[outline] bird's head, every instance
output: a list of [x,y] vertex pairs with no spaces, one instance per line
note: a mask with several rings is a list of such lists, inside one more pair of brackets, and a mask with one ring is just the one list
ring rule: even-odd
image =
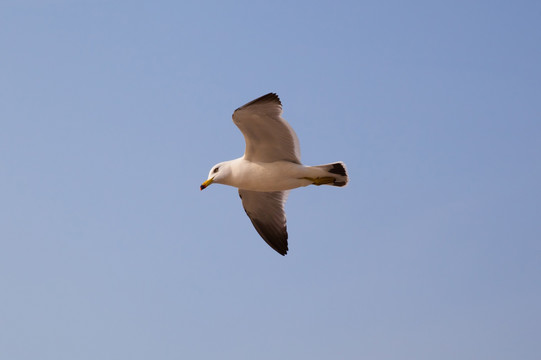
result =
[[203,190],[211,184],[214,183],[223,183],[223,181],[228,175],[229,177],[230,169],[227,163],[219,163],[212,167],[212,168],[209,173],[208,179],[201,184],[200,189],[201,190]]

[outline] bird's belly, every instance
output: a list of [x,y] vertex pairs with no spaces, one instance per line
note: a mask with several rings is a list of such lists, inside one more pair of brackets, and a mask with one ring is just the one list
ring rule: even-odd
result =
[[311,182],[303,178],[305,176],[305,167],[302,165],[280,161],[281,162],[265,163],[244,162],[244,169],[237,174],[234,174],[235,186],[241,189],[255,191],[283,191],[309,185]]

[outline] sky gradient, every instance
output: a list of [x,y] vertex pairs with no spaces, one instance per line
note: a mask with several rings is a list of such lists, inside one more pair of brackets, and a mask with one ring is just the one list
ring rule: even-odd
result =
[[[131,359],[440,359],[538,359],[541,351],[541,8],[539,1],[340,1],[236,1],[129,1],[6,0],[0,7],[0,358],[16,360]],[[290,253],[282,258],[257,235],[243,209],[236,189],[220,185],[198,191],[213,164],[242,156],[245,142],[230,117],[236,107],[271,91],[280,95],[286,119],[299,135],[303,163],[311,165],[345,161],[351,181],[346,188],[308,187],[292,191],[287,202]]]

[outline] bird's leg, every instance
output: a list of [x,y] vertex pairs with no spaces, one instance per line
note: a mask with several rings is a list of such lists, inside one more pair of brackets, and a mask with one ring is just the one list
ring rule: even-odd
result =
[[304,177],[302,178],[312,182],[312,184],[318,186],[326,184],[331,184],[335,182],[335,178],[333,177],[318,177],[314,178],[308,177]]

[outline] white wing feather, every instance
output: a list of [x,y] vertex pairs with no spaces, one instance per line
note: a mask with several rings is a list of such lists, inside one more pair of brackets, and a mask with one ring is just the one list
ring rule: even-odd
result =
[[244,157],[248,161],[261,162],[288,161],[295,163],[300,164],[300,148],[298,138],[291,126],[281,117],[282,111],[282,106],[279,97],[273,93],[269,93],[244,105],[233,112],[233,121],[244,135],[246,146]]

